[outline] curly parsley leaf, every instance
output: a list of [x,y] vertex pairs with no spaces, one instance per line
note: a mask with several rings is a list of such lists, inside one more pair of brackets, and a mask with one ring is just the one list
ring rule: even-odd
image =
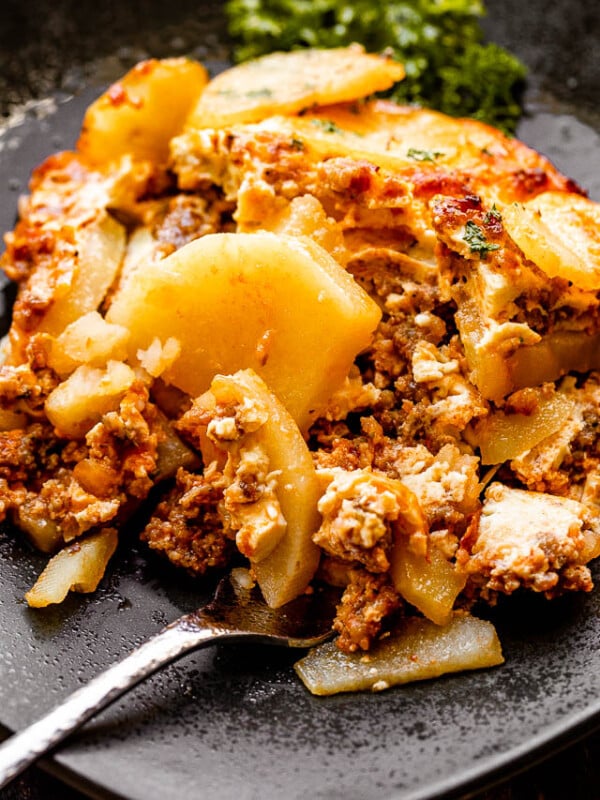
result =
[[236,43],[235,58],[242,61],[277,50],[287,50],[303,47],[337,47],[359,42],[370,52],[388,51],[405,66],[406,78],[393,88],[389,95],[398,102],[432,107],[452,115],[472,116],[508,131],[513,131],[520,114],[520,107],[517,97],[526,72],[522,63],[504,49],[494,44],[484,44],[479,19],[486,13],[481,0],[394,0],[384,3],[374,3],[370,0],[229,0],[226,5],[230,33]]

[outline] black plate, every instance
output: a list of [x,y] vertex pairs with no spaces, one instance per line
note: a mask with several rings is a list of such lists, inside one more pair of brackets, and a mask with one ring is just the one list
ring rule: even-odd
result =
[[[600,592],[546,603],[535,596],[504,604],[494,615],[507,659],[503,667],[395,689],[381,694],[313,698],[301,687],[292,670],[294,654],[258,648],[220,648],[191,655],[146,683],[101,716],[56,757],[50,767],[93,796],[149,800],[209,798],[320,798],[421,800],[451,796],[500,778],[582,735],[600,724]],[[96,596],[70,598],[61,607],[39,612],[28,609],[21,599],[44,563],[6,530],[0,532],[0,721],[9,729],[19,729],[164,624],[203,601],[210,586],[186,579],[138,547],[123,547]],[[53,100],[33,106],[0,135],[0,228],[12,226],[18,193],[24,189],[30,169],[51,151],[73,144],[84,108],[103,83],[141,55],[188,51],[216,56],[215,69],[222,65],[222,26],[204,3],[148,3],[147,14],[137,17],[121,3],[99,4],[100,21],[82,4],[63,0],[50,8],[41,2],[47,33],[44,47],[54,36],[54,61],[46,54],[47,70],[36,73],[39,81],[11,76],[16,98],[39,87]],[[511,45],[536,69],[529,93],[530,116],[521,124],[521,137],[541,149],[600,200],[600,125],[593,111],[598,76],[591,73],[593,46],[597,47],[598,11],[573,2],[555,4],[552,10],[541,0],[528,4],[488,1],[491,13],[487,24],[495,40]],[[14,48],[27,33],[30,50],[35,55],[35,13],[26,32],[16,25]],[[107,13],[110,17],[112,40],[106,44]],[[62,91],[51,94],[47,81]]]

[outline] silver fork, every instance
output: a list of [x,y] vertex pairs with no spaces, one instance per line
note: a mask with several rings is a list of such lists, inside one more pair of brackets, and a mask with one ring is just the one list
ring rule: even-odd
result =
[[328,588],[317,589],[311,594],[306,594],[278,609],[271,609],[264,603],[257,588],[248,586],[246,581],[240,579],[238,571],[234,570],[232,574],[221,580],[211,602],[202,608],[181,617],[69,696],[58,706],[27,728],[9,738],[0,748],[0,789],[42,756],[48,753],[91,718],[116,700],[131,688],[160,669],[191,651],[219,642],[237,642],[260,643],[296,648],[309,648],[326,640],[332,633],[331,625],[335,610],[336,594]]

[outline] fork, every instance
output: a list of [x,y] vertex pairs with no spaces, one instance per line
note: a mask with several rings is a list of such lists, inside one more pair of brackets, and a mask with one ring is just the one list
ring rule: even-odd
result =
[[47,754],[95,715],[147,677],[191,651],[219,642],[261,643],[296,648],[309,648],[327,640],[332,634],[332,621],[338,596],[328,587],[316,588],[313,593],[303,595],[278,609],[271,609],[263,602],[257,587],[253,587],[245,570],[233,570],[218,585],[213,598],[207,605],[178,619],[72,694],[47,714],[0,745],[0,790],[40,757]]

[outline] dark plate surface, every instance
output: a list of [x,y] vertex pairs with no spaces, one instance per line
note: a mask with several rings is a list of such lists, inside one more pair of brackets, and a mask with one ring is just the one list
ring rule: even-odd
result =
[[[257,648],[219,648],[192,655],[155,677],[101,716],[56,757],[53,768],[93,796],[150,800],[206,798],[345,798],[349,800],[438,798],[455,795],[516,770],[600,725],[600,595],[598,591],[586,597],[566,597],[549,605],[535,596],[502,605],[494,615],[507,659],[503,667],[400,688],[380,694],[312,698],[292,673],[293,653]],[[190,581],[139,549],[125,545],[95,596],[71,598],[61,607],[35,613],[21,601],[44,562],[5,530],[0,532],[0,721],[8,729],[20,729],[71,691],[176,616],[199,605],[211,586]],[[52,18],[58,62],[44,56],[52,69],[52,86],[40,84],[49,101],[31,105],[20,117],[14,113],[0,137],[0,228],[12,226],[18,193],[24,189],[30,169],[48,153],[73,144],[84,108],[102,85],[139,56],[177,51],[213,55],[215,68],[222,64],[221,29],[203,4],[167,4],[171,28],[156,24],[157,2],[144,16],[135,2],[130,18],[112,2],[114,48],[86,49],[85,43],[93,40],[93,9],[85,19],[78,5],[63,0],[56,7],[73,13],[68,26],[61,17]],[[529,4],[490,1],[488,26],[495,39],[510,44],[536,69],[528,101],[532,114],[524,120],[519,133],[600,199],[600,126],[592,111],[596,92],[590,45],[598,45],[598,11],[586,9],[586,3],[569,3],[566,21],[540,1]],[[16,98],[26,98],[33,82],[12,77]],[[212,38],[199,41],[206,28]],[[81,27],[76,38],[69,25]]]

